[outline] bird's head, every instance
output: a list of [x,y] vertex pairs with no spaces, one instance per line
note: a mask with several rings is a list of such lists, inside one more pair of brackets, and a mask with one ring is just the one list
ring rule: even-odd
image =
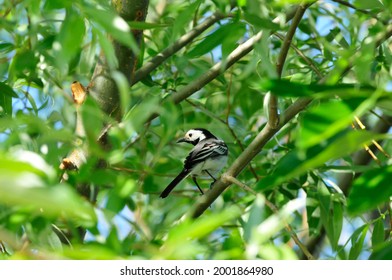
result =
[[190,129],[190,130],[186,132],[185,136],[177,141],[177,143],[184,142],[189,143],[195,145],[200,141],[211,138],[217,139],[212,133],[205,129],[200,128],[196,128],[194,129]]

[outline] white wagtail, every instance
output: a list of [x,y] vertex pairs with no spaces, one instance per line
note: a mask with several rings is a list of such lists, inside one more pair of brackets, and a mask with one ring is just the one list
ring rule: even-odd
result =
[[214,176],[226,165],[228,157],[228,148],[224,141],[220,140],[209,131],[201,128],[196,128],[188,131],[183,138],[179,139],[176,143],[185,142],[194,145],[194,147],[184,161],[184,168],[168,186],[164,190],[161,194],[160,197],[164,198],[168,196],[171,191],[186,177],[190,174],[193,180],[200,191],[203,195],[203,192],[197,182],[196,177],[207,178],[209,177],[213,179],[211,186],[215,183],[216,180]]

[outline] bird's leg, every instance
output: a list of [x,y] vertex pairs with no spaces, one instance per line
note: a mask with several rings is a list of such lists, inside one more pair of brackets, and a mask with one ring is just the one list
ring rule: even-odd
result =
[[203,196],[204,193],[198,184],[195,176],[192,176],[192,178],[194,182]]
[[205,172],[213,179],[213,183],[212,181],[210,185],[210,190],[216,181],[217,180],[213,177],[215,176],[212,176],[208,170],[205,170]]

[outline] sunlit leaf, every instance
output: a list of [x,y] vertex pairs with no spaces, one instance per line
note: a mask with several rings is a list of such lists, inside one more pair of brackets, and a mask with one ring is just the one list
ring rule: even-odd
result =
[[355,180],[352,187],[348,197],[348,211],[352,214],[357,214],[374,209],[378,206],[389,201],[390,196],[392,196],[392,188],[390,187],[390,183],[392,179],[392,165],[381,167],[365,172],[359,177]]

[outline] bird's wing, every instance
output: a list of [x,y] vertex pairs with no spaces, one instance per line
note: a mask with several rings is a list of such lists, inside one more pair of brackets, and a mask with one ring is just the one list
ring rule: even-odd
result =
[[207,140],[199,142],[192,150],[185,160],[184,164],[184,168],[188,170],[195,166],[196,164],[205,160],[209,158],[213,158],[224,155],[228,155],[228,149],[226,145],[222,140],[214,139],[207,139]]

